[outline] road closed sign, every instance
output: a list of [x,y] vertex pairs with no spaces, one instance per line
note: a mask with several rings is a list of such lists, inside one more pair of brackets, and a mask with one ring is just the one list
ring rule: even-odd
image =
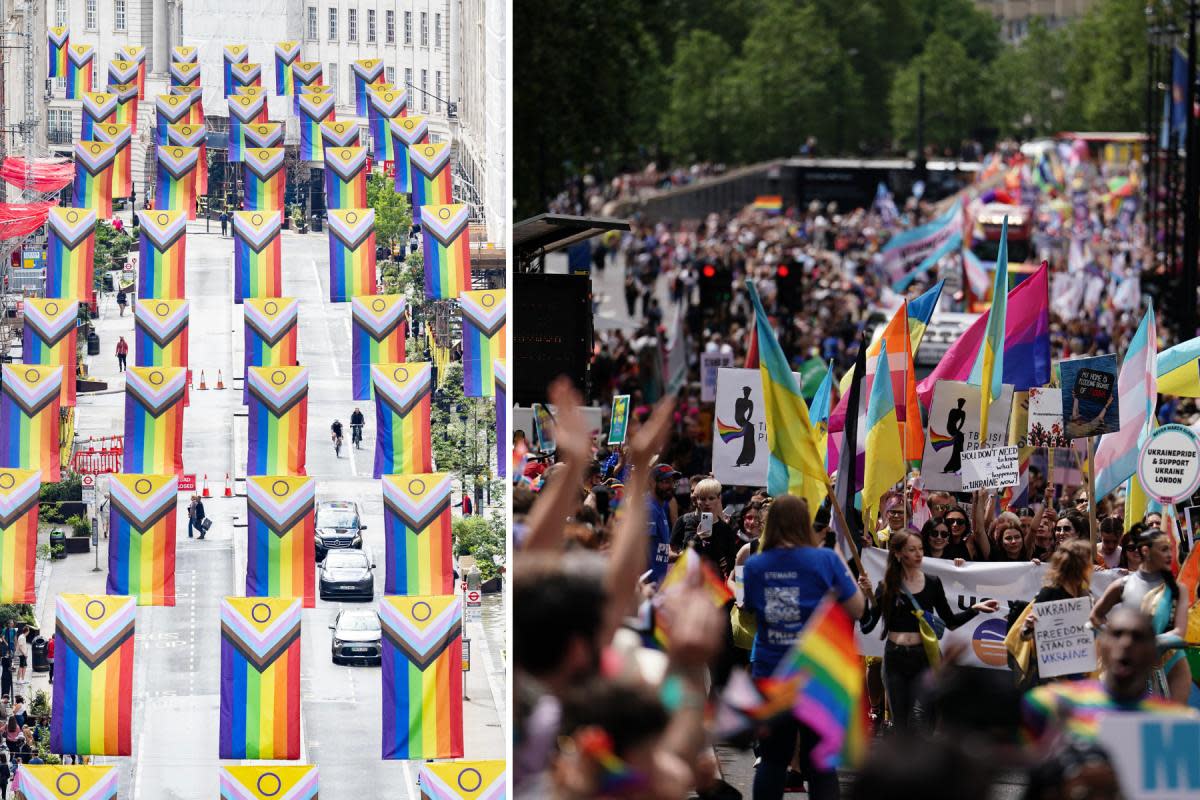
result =
[[1187,427],[1175,423],[1158,427],[1143,445],[1139,454],[1138,477],[1146,493],[1159,502],[1170,503],[1189,498],[1200,485],[1200,439]]

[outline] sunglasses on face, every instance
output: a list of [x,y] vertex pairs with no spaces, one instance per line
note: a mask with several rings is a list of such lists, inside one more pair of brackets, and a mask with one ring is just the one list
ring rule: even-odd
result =
[[930,539],[939,538],[948,538],[949,534],[949,531],[945,529],[936,529],[930,533]]
[[936,504],[936,503],[929,506],[932,511],[944,511],[951,507],[947,504]]
[[1057,532],[1072,533],[1073,529],[1069,524],[1064,526],[1056,526],[1054,530]]
[[966,527],[966,520],[961,518],[955,518],[953,519],[948,519],[947,522],[949,525],[959,527]]

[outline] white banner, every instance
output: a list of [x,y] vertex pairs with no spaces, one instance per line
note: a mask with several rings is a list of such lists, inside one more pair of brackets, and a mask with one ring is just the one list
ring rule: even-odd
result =
[[[722,368],[717,371],[716,405],[714,410],[712,463],[714,477],[726,486],[766,486],[769,456],[765,406],[760,371],[756,369]],[[798,385],[802,377],[794,372]]]
[[1099,742],[1109,754],[1117,773],[1125,797],[1141,800],[1192,800],[1200,795],[1200,769],[1197,765],[1197,751],[1200,746],[1200,719],[1190,715],[1159,713],[1113,713],[1102,715],[1100,721]]
[[[962,491],[962,452],[979,448],[980,418],[981,403],[980,388],[961,381],[940,380],[936,383],[930,409],[921,471],[924,487],[930,490]],[[987,448],[997,448],[1007,444],[1007,429],[1011,412],[1013,392],[1012,385],[1004,384],[998,401],[990,405]]]
[[1096,668],[1096,650],[1093,632],[1087,625],[1093,605],[1091,596],[1034,604],[1037,619],[1034,631],[1039,677],[1044,678],[1075,674],[1089,673]]
[[1019,456],[1017,447],[1002,447],[993,449],[965,450],[961,453],[962,469],[962,479],[961,490],[965,492],[981,489],[994,489],[1015,486],[1019,483]]

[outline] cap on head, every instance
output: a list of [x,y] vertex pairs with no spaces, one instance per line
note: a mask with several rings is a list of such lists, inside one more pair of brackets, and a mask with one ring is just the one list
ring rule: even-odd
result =
[[653,470],[653,477],[655,481],[670,480],[674,480],[682,475],[670,464],[657,464]]

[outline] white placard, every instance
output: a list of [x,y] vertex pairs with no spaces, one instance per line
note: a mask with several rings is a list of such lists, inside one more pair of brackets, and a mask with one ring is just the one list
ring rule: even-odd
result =
[[718,369],[733,367],[733,357],[731,353],[713,352],[705,352],[700,355],[701,373],[701,401],[707,403],[714,402],[716,398]]
[[1013,389],[1011,385],[1003,384],[1000,398],[989,406],[988,441],[982,445],[979,440],[980,387],[957,381],[938,381],[935,387],[929,415],[921,472],[924,486],[928,490],[962,491],[962,453],[968,450],[979,449],[984,445],[989,448],[998,448],[1007,444],[1007,430],[1012,404]]
[[[713,429],[713,474],[722,484],[761,487],[767,484],[769,453],[765,406],[760,369],[720,368],[718,372]],[[798,385],[801,383],[801,375],[793,373]],[[749,435],[750,443],[745,442]]]
[[1163,713],[1109,713],[1100,716],[1099,742],[1106,750],[1115,768],[1124,796],[1141,800],[1192,800],[1200,795],[1200,768],[1196,755],[1200,750],[1200,719],[1190,715]]
[[1175,423],[1157,428],[1143,445],[1139,454],[1138,471],[1139,480],[1146,493],[1160,502],[1169,503],[1189,498],[1200,484],[1200,440],[1189,428]]
[[1034,387],[1029,390],[1028,425],[1028,436],[1026,444],[1031,447],[1070,447],[1070,441],[1065,437],[1062,413],[1061,389]]
[[1039,677],[1046,678],[1064,675],[1091,673],[1096,667],[1096,650],[1093,632],[1087,626],[1092,607],[1091,596],[1039,603],[1033,605],[1037,617],[1034,632]]
[[992,489],[1016,486],[1019,482],[1019,447],[1002,447],[985,450],[964,450],[961,455],[962,471],[961,490],[967,492],[982,489]]
[[[530,442],[534,440],[533,412],[531,408],[514,406],[510,418],[514,432],[518,430],[523,431]],[[580,407],[580,411],[588,425],[593,442],[599,442],[603,432],[603,417],[606,410],[599,407],[589,406]],[[556,409],[554,405],[547,405],[553,414]]]

